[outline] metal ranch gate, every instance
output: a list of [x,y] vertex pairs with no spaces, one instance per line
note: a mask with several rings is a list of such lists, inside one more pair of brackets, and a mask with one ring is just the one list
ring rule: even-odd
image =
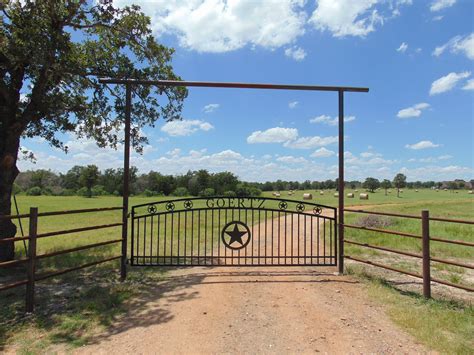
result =
[[312,203],[284,199],[253,197],[214,197],[210,198],[192,198],[164,201],[134,206],[131,211],[131,265],[140,266],[152,265],[165,266],[237,266],[294,265],[333,266],[337,265],[337,230],[336,226],[337,214],[336,208]]

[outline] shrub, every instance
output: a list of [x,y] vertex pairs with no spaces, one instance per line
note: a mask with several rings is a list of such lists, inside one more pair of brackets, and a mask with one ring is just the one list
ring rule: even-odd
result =
[[114,197],[115,196],[120,196],[120,192],[116,190],[113,192]]
[[31,196],[40,196],[41,194],[41,188],[36,186],[27,190],[26,195]]
[[105,190],[104,186],[100,185],[95,185],[91,190],[92,196],[102,196],[107,194],[107,192]]
[[155,192],[148,189],[146,189],[143,191],[143,195],[147,197],[151,197],[154,196],[155,193],[153,193]]
[[78,196],[89,197],[89,195],[88,191],[86,187],[83,187],[78,190],[77,189],[77,194]]
[[260,196],[262,193],[263,192],[259,189],[255,187],[250,187],[249,190],[250,196]]
[[46,187],[41,190],[41,195],[49,196],[53,195],[53,192],[51,188],[50,187]]
[[24,191],[22,189],[18,184],[14,183],[13,188],[13,192],[15,195],[20,193]]
[[189,192],[188,192],[187,188],[183,187],[177,187],[172,193],[173,196],[181,197],[185,196],[189,196]]
[[60,192],[60,196],[71,196],[75,195],[75,191],[71,189],[64,189]]
[[211,197],[215,195],[215,190],[212,188],[207,188],[202,191],[201,191],[199,195],[203,197]]
[[230,191],[225,191],[223,195],[227,197],[235,197],[237,196],[235,191],[234,191],[228,190]]

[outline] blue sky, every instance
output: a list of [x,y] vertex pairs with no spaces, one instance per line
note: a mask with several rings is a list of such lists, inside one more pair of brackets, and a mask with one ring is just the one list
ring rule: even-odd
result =
[[[235,1],[213,0],[168,1],[160,0],[118,0],[115,5],[138,4],[151,17],[153,29],[159,41],[176,49],[173,65],[176,73],[186,80],[225,81],[357,86],[369,87],[370,93],[349,93],[345,95],[346,119],[346,179],[362,179],[368,176],[391,179],[398,172],[404,172],[410,180],[474,179],[473,141],[474,131],[473,93],[474,87],[474,2],[469,0],[412,1],[408,0],[316,0]],[[183,121],[166,124],[160,123],[153,129],[143,130],[150,142],[143,155],[132,155],[132,162],[142,173],[152,170],[173,174],[204,168],[214,172],[228,170],[247,180],[320,180],[337,177],[337,125],[333,125],[337,112],[337,93],[191,88],[184,107]],[[121,152],[97,148],[93,142],[85,140],[77,141],[73,136],[64,138],[71,149],[67,155],[36,139],[25,139],[21,144],[34,152],[38,159],[36,164],[24,161],[19,164],[21,169],[42,168],[65,171],[75,164],[96,164],[102,169],[121,166]]]

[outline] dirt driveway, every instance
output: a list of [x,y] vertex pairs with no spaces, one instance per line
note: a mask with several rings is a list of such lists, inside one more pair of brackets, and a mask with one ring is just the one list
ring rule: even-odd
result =
[[348,276],[336,276],[333,268],[296,267],[266,268],[223,267],[217,268],[198,268],[172,270],[164,280],[152,287],[152,291],[130,305],[130,312],[105,332],[101,334],[89,345],[76,350],[77,354],[87,354],[216,353],[312,353],[316,352],[337,353],[420,353],[428,351],[391,323],[381,307],[368,299],[365,285]]

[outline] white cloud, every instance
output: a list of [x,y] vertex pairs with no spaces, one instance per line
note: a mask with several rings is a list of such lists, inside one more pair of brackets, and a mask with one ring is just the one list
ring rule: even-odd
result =
[[204,131],[208,131],[214,128],[210,123],[204,121],[198,120],[178,120],[172,121],[166,123],[162,126],[161,130],[171,136],[188,136],[200,130]]
[[433,21],[439,21],[443,19],[444,17],[443,15],[439,15],[434,17],[433,16]]
[[408,48],[408,44],[407,44],[404,42],[402,42],[402,43],[396,51],[403,53],[405,53]]
[[466,84],[461,88],[464,90],[474,90],[474,79],[471,79],[466,82]]
[[430,91],[430,95],[434,95],[449,91],[453,89],[457,84],[461,80],[466,78],[470,76],[472,72],[464,72],[458,73],[452,72],[436,80],[432,83]]
[[310,149],[314,148],[329,145],[338,142],[338,136],[319,137],[321,136],[314,136],[312,137],[302,137],[295,140],[286,142],[283,146],[296,149]]
[[[385,20],[400,14],[399,7],[402,5],[408,5],[413,2],[410,0],[401,0],[388,2],[377,0],[317,0],[317,7],[313,13],[309,21],[316,29],[323,31],[327,30],[331,32],[334,37],[356,36],[363,37],[375,30],[376,25],[382,25]],[[388,8],[384,6],[388,4]]]
[[405,147],[406,148],[414,150],[418,150],[431,148],[435,148],[441,146],[439,145],[427,140],[424,140],[414,144],[406,144]]
[[335,156],[333,155],[337,154],[333,151],[329,150],[324,147],[321,147],[311,154],[311,157],[319,158]]
[[296,108],[299,103],[298,101],[291,101],[293,102],[289,102],[288,106],[291,110],[292,109]]
[[255,131],[247,138],[247,142],[251,144],[260,143],[283,143],[292,140],[296,139],[298,136],[298,130],[294,128],[273,127],[264,131]]
[[462,53],[469,59],[474,60],[474,33],[464,36],[456,36],[452,38],[446,43],[442,46],[436,47],[432,54],[434,56],[439,56],[445,52],[446,50],[450,50],[450,52],[455,54]]
[[303,9],[304,0],[272,0],[257,2],[249,0],[191,0],[187,1],[173,0],[115,0],[116,4],[120,6],[135,4],[140,5],[145,13],[150,16],[154,32],[156,35],[169,34],[177,36],[180,46],[200,52],[225,52],[238,49],[248,45],[274,49],[293,43],[295,39],[304,33],[304,28],[307,16]]
[[424,109],[426,109],[431,106],[427,103],[419,103],[417,104],[412,106],[401,110],[398,112],[397,117],[402,118],[404,118],[419,117]]
[[300,61],[304,60],[307,54],[305,50],[303,48],[295,46],[285,49],[285,52],[284,52],[286,56],[291,58],[295,60],[296,61]]
[[[320,123],[332,126],[334,126],[338,125],[338,117],[331,118],[331,116],[327,115],[321,115],[310,119],[310,123]],[[355,116],[345,116],[344,118],[344,122],[350,122],[356,120]]]
[[205,106],[204,106],[203,110],[205,113],[209,113],[213,112],[219,108],[221,106],[218,104],[209,104]]
[[277,158],[276,157],[276,161],[283,162],[287,163],[294,164],[306,163],[307,161],[306,159],[302,157],[286,156],[281,156]]
[[456,0],[433,0],[430,6],[430,11],[433,12],[437,12],[449,7],[453,6],[456,2]]
[[[159,167],[161,174],[184,174],[189,170],[206,169],[211,172],[231,171],[245,181],[288,180],[323,180],[336,178],[338,169],[331,158],[328,165],[321,163],[322,159],[314,160],[289,156],[282,157],[266,155],[261,158],[249,157],[232,150],[226,150],[209,153],[204,149],[191,150],[187,153],[180,150],[173,149],[159,156],[152,154],[139,155],[132,152],[131,164],[137,167],[140,173],[146,173]],[[38,160],[36,164],[22,160],[18,162],[21,172],[30,169],[51,169],[57,172],[64,172],[76,165],[96,164],[101,170],[108,168],[121,168],[123,164],[123,145],[118,146],[118,150],[97,147],[93,140],[83,139],[71,140],[67,143],[70,147],[70,151],[67,155],[60,151],[51,149],[47,152],[43,151],[33,151]],[[379,178],[392,178],[401,168],[396,160],[385,159],[378,153],[373,152],[369,155],[362,153],[358,156],[345,151],[346,169],[347,180],[364,179],[368,176],[373,176]],[[429,180],[436,176],[439,180],[461,178],[470,179],[474,173],[472,167],[465,167],[452,164],[446,167],[434,166],[416,167],[412,169],[402,168],[402,172],[406,174],[410,180]],[[22,146],[28,147],[29,143],[36,144],[34,139],[24,139]],[[438,161],[444,160],[444,156],[439,156]]]

